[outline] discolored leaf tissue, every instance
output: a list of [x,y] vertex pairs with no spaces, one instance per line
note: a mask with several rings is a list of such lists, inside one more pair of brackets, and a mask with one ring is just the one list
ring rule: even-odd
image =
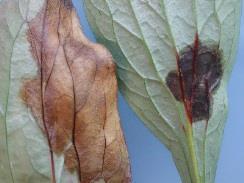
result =
[[82,33],[76,13],[70,0],[27,0],[1,0],[0,5],[0,52],[1,56],[0,61],[0,182],[9,183],[79,183],[110,183],[119,182],[130,183],[130,168],[127,151],[120,123],[117,107],[117,83],[115,75],[115,68],[111,55],[103,46],[90,42]]

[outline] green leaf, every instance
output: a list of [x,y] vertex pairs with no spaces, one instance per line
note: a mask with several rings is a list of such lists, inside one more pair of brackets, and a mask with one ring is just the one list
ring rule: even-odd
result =
[[[226,88],[235,57],[239,33],[241,0],[215,0],[211,1],[195,0],[84,0],[89,21],[98,41],[107,46],[112,53],[117,65],[117,72],[120,90],[130,105],[146,125],[167,147],[172,153],[174,161],[184,183],[210,183],[214,182],[220,148],[227,112],[227,97]],[[189,74],[184,63],[189,64],[186,56],[191,57],[192,66]],[[209,75],[199,76],[201,72],[211,73]],[[213,73],[218,73],[218,78],[212,79]],[[187,88],[191,89],[190,96],[187,92]],[[207,92],[202,91],[201,87],[205,88]],[[171,83],[179,79],[179,83]],[[186,78],[191,79],[189,83]],[[201,96],[206,97],[200,100]],[[210,59],[211,55],[215,58]]]

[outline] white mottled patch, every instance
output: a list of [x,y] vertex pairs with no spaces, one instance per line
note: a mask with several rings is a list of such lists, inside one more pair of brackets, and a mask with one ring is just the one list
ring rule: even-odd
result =
[[33,59],[31,54],[29,50],[30,46],[29,42],[27,41],[27,37],[26,33],[27,29],[27,25],[25,24],[19,29],[21,29],[18,34],[14,45],[13,50],[11,64],[11,80],[10,85],[8,105],[7,118],[7,124],[8,134],[10,134],[16,130],[22,128],[23,128],[24,125],[30,121],[27,109],[25,105],[20,97],[20,93],[21,89],[23,86],[23,81],[26,79],[32,78],[36,76],[37,72],[37,65],[35,61]]
[[[0,114],[4,114],[3,106],[2,105],[0,100]],[[1,2],[1,1],[0,0],[0,2]]]
[[50,167],[48,166],[50,162],[49,159],[49,148],[46,142],[45,137],[41,130],[37,124],[33,116],[32,115],[31,110],[28,110],[28,113],[29,121],[28,121],[23,129],[24,134],[27,142],[27,149],[29,149],[29,151],[27,151],[34,169],[38,172],[47,177],[50,177]]
[[78,176],[76,171],[75,171],[72,173],[69,171],[64,167],[63,170],[60,180],[61,181],[57,183],[79,183],[80,181],[78,180]]
[[105,183],[105,180],[103,179],[98,179],[100,180],[93,182],[96,183]]
[[28,1],[30,0],[19,0],[19,4],[18,2],[19,6],[19,10],[23,18],[26,18],[28,9]]
[[29,8],[28,6],[29,12],[28,10],[27,20],[29,21],[33,19],[37,14],[38,13],[40,12],[44,5],[45,0],[44,2],[44,0],[37,0],[39,1],[35,0],[30,0],[29,3]]

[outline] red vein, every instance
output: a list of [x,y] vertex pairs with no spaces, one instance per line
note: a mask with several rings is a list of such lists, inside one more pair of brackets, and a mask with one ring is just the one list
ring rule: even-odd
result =
[[[193,101],[195,94],[195,88],[194,84],[196,79],[196,67],[199,48],[199,38],[197,32],[195,35],[195,39],[193,48],[192,52],[193,50],[192,66],[192,79],[191,88],[192,86],[191,92],[190,105],[190,109],[189,109],[192,114],[192,109]],[[192,118],[190,122],[191,122],[192,124],[193,120]]]
[[[47,126],[45,119],[44,100],[44,92],[46,92],[42,89],[44,89],[43,84],[43,60],[44,56],[43,54],[44,50],[43,41],[41,43],[41,66],[40,70],[41,74],[41,93],[42,113],[43,123],[46,135],[47,135],[47,139],[50,153],[51,165],[52,182],[55,183],[56,183],[55,168],[53,153],[51,143],[50,137]],[[42,34],[42,40],[43,40],[45,32],[46,19],[47,13],[48,4],[46,4],[44,15],[43,25]]]
[[104,150],[102,160],[102,170],[101,174],[103,174],[104,170],[105,158],[107,145],[107,141],[105,131],[105,127],[107,119],[107,109],[106,96],[104,91],[104,106],[106,110],[106,111],[104,119],[103,129],[104,137]]
[[193,50],[193,54],[192,67],[192,76],[193,80],[191,81],[194,81],[196,76],[196,63],[198,54],[199,46],[199,38],[197,32],[195,35],[195,38]]
[[[72,82],[73,99],[74,109],[73,116],[73,120],[72,137],[72,142],[77,160],[78,178],[81,183],[81,169],[80,160],[78,152],[76,145],[76,139],[75,141],[76,131],[76,102],[75,85],[73,76],[72,72],[71,67],[68,61],[66,52],[64,48],[65,44],[65,42],[62,46],[62,47],[64,54],[65,59],[71,76]],[[60,40],[60,35],[59,31],[60,25],[61,11],[61,7],[59,10],[59,19],[58,28],[57,32],[59,40]],[[71,20],[72,22],[72,19]]]
[[80,183],[81,181],[81,169],[80,160],[78,152],[76,145],[76,140],[75,136],[76,132],[76,100],[75,89],[74,85],[75,85],[73,76],[72,72],[71,67],[68,62],[66,52],[64,48],[65,47],[61,47],[63,48],[65,58],[69,71],[71,75],[72,82],[73,84],[72,83],[73,97],[74,108],[73,117],[73,121],[72,138],[72,144],[73,144],[76,156],[78,165],[78,176]]
[[184,85],[183,74],[181,70],[180,63],[180,57],[178,53],[176,51],[177,68],[179,81],[180,87],[181,96],[184,106],[186,114],[188,119],[191,124],[193,123],[192,108],[193,99],[194,95],[194,84],[196,77],[196,63],[198,54],[199,44],[199,38],[197,33],[196,32],[195,38],[193,50],[192,67],[192,85],[191,83],[192,90],[190,102],[188,99],[186,99],[184,88]]
[[184,90],[184,86],[183,75],[181,71],[180,64],[180,58],[178,53],[176,52],[177,68],[179,81],[180,87],[181,96],[184,106],[185,111],[188,119],[189,119],[190,123],[192,123],[192,115],[190,110],[189,112],[189,106],[187,100],[185,96]]

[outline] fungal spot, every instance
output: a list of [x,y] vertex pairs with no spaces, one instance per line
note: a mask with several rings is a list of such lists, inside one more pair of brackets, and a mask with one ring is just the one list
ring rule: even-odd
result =
[[219,85],[222,77],[223,72],[221,62],[221,52],[218,48],[218,46],[207,46],[201,43],[196,35],[196,41],[190,46],[186,48],[180,53],[178,61],[178,70],[170,71],[167,76],[166,81],[167,85],[174,96],[177,100],[183,103],[186,109],[187,114],[190,119],[191,123],[202,120],[208,120],[210,117],[212,101],[212,97],[213,93]]
[[166,83],[167,81],[167,85],[175,97],[178,101],[182,101],[180,87],[179,79],[178,76],[177,71],[172,71],[168,74],[167,78]]

